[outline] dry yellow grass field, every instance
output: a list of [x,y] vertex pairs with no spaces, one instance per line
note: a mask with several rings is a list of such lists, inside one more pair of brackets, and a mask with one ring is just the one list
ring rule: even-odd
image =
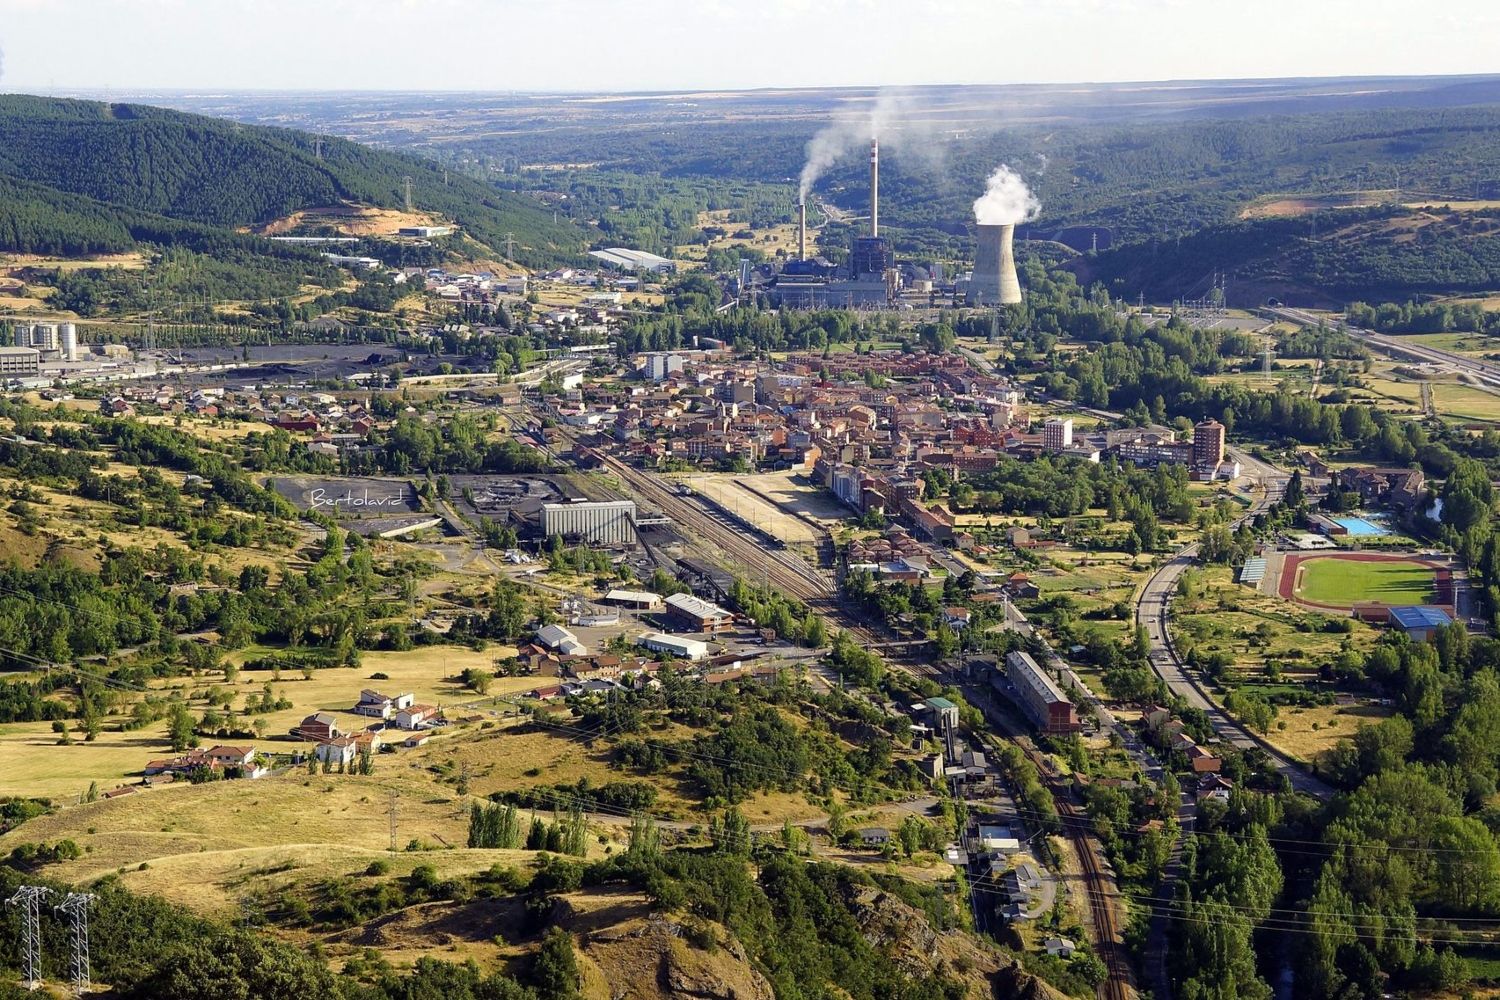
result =
[[[1311,761],[1320,754],[1333,748],[1340,739],[1353,736],[1360,725],[1377,723],[1390,715],[1390,711],[1376,706],[1341,706],[1330,705],[1305,708],[1282,708],[1270,733],[1266,734],[1266,739],[1280,750],[1304,761]],[[1278,728],[1281,722],[1286,722],[1286,729]]]
[[169,753],[164,724],[133,732],[104,731],[94,742],[82,742],[82,734],[73,733],[74,744],[65,746],[58,744],[59,736],[52,732],[50,722],[0,724],[0,794],[45,797],[61,800],[75,799],[86,792],[91,782],[97,782],[103,792],[127,781],[127,775],[138,774],[149,759]]
[[[347,711],[357,702],[360,690],[370,688],[392,695],[411,691],[419,702],[444,706],[476,701],[482,697],[455,680],[467,668],[494,672],[494,661],[516,655],[513,646],[492,646],[482,652],[455,646],[427,646],[404,652],[374,651],[361,653],[361,667],[316,669],[308,680],[297,670],[283,670],[278,681],[270,670],[240,670],[233,688],[237,696],[236,707],[242,707],[246,696],[259,693],[265,684],[294,703],[292,708],[263,715],[268,738],[282,737],[306,715],[320,711],[332,713],[349,727],[365,728],[372,720]],[[488,692],[489,697],[529,690],[541,683],[535,678],[496,678]],[[180,678],[166,683],[183,691],[206,687],[203,680]],[[235,665],[267,651],[256,649],[238,651],[226,659]],[[375,673],[387,674],[386,680],[371,677]]]

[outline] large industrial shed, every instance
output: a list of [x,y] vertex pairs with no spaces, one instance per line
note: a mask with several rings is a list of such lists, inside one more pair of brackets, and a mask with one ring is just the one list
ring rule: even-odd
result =
[[559,535],[566,539],[601,545],[633,545],[637,542],[636,526],[637,507],[633,500],[543,504],[539,523],[543,536]]

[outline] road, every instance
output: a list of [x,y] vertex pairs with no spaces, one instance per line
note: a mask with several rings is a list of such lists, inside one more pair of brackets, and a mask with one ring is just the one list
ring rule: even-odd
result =
[[[1295,790],[1323,799],[1333,795],[1333,789],[1258,737],[1215,705],[1200,681],[1186,670],[1172,645],[1168,629],[1169,605],[1182,576],[1196,561],[1198,545],[1184,547],[1144,584],[1137,601],[1136,620],[1146,628],[1150,644],[1149,663],[1172,693],[1181,697],[1191,706],[1204,712],[1220,739],[1241,749],[1258,749],[1264,752],[1279,772],[1287,776]],[[1267,509],[1282,497],[1286,474],[1276,469],[1277,477],[1262,479],[1267,488],[1244,515],[1233,523],[1233,527]]]
[[[1351,336],[1389,354],[1427,363],[1446,364],[1476,380],[1486,389],[1500,390],[1500,364],[1485,361],[1411,342],[1409,337],[1387,335],[1360,328],[1335,320],[1339,328]],[[1291,322],[1308,325],[1328,324],[1330,318],[1299,309],[1279,307],[1266,310],[1278,318]]]

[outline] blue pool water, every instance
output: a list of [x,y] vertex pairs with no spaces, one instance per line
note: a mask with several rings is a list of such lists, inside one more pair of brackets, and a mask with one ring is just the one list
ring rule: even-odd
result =
[[1345,528],[1351,536],[1367,536],[1384,535],[1389,533],[1387,528],[1364,518],[1356,517],[1342,517],[1333,519],[1339,524]]

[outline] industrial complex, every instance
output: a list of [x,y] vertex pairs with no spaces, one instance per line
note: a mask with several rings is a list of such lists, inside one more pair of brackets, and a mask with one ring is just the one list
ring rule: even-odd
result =
[[821,257],[807,257],[807,207],[805,198],[799,198],[797,209],[797,256],[776,270],[769,265],[753,270],[746,261],[741,272],[741,292],[765,292],[776,304],[790,308],[882,309],[898,305],[903,295],[928,297],[938,292],[961,294],[969,305],[989,306],[1021,303],[1022,294],[1013,254],[1014,225],[980,225],[976,227],[977,246],[974,271],[956,281],[945,281],[940,264],[924,267],[897,261],[891,241],[880,234],[879,175],[879,140],[871,139],[869,150],[869,233],[853,238],[846,265],[836,265]]

